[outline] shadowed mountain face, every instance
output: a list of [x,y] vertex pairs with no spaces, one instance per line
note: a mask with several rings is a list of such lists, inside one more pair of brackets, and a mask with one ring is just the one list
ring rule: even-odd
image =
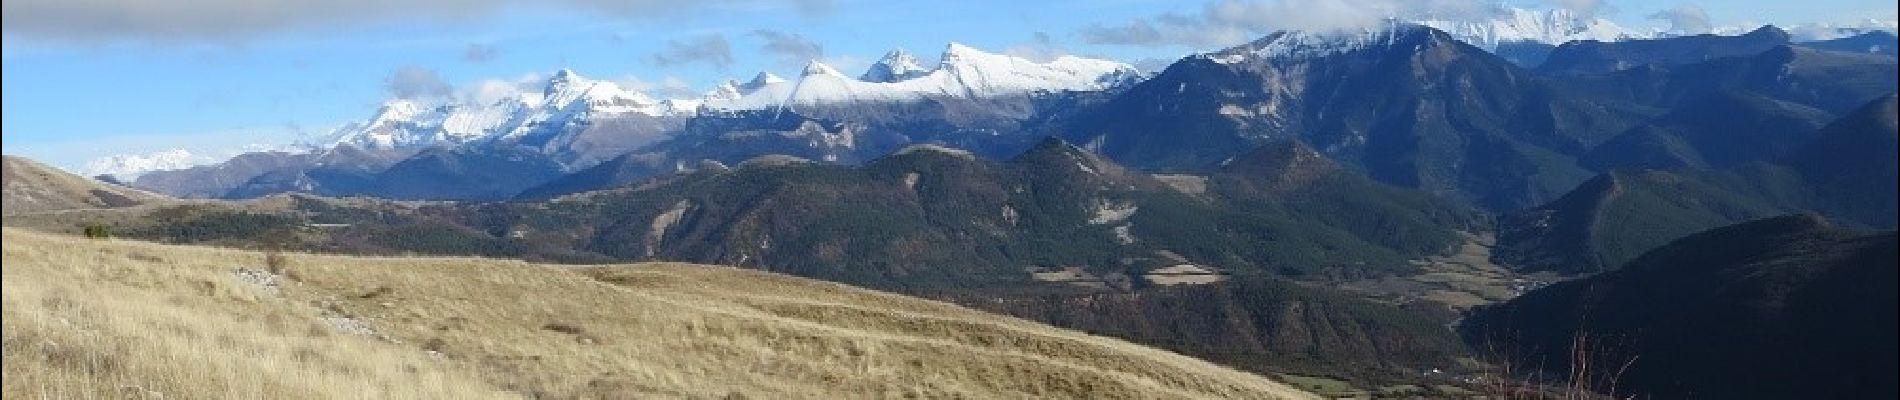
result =
[[1896,36],[1894,32],[1884,31],[1873,31],[1852,36],[1822,41],[1799,43],[1800,46],[1818,49],[1845,52],[1851,52],[1895,56],[1900,50],[1900,37]]
[[242,154],[221,163],[176,170],[148,172],[132,182],[132,186],[187,198],[253,198],[275,193],[296,192],[329,195],[348,195],[372,191],[377,174],[418,153],[413,150],[367,150],[345,145],[325,150],[306,153],[262,152]]
[[1616,169],[1661,169],[1665,170],[1727,168],[1749,162],[1775,159],[1785,155],[1812,139],[1812,133],[1833,118],[1829,113],[1799,104],[1777,100],[1750,92],[1724,90],[1683,103],[1670,112],[1617,136],[1585,153],[1579,160],[1584,166],[1601,171]]
[[1894,227],[1900,220],[1896,205],[1900,203],[1900,135],[1899,102],[1894,94],[1890,94],[1821,129],[1807,145],[1784,158],[1781,162],[1794,168],[1806,181],[1817,199],[1822,201],[1820,208],[1830,216],[1876,227]]
[[508,198],[527,188],[542,184],[559,176],[562,172],[559,165],[545,158],[540,153],[525,149],[500,150],[442,149],[430,149],[402,161],[375,175],[363,192],[381,197],[401,199],[487,200]]
[[1900,87],[1900,74],[1895,57],[1822,50],[1796,46],[1774,46],[1760,52],[1671,66],[1651,64],[1636,66],[1615,72],[1590,75],[1555,77],[1548,80],[1568,93],[1605,102],[1619,103],[1665,110],[1723,91],[1746,91],[1777,100],[1808,106],[1836,115],[1843,115]]
[[[1899,127],[1895,121],[1896,99],[1890,94],[1807,135],[1798,146],[1739,141],[1757,148],[1793,148],[1772,158],[1763,154],[1746,164],[1721,170],[1687,169],[1671,172],[1612,171],[1584,184],[1556,201],[1528,210],[1507,214],[1500,218],[1497,260],[1524,270],[1548,270],[1577,273],[1592,272],[1613,268],[1656,246],[1701,230],[1789,212],[1812,211],[1853,226],[1894,228],[1900,167],[1896,167]],[[1739,126],[1728,134],[1747,138],[1755,133]],[[1692,146],[1682,146],[1686,154],[1695,154]]]
[[618,258],[712,260],[882,287],[925,287],[1028,282],[1028,267],[1083,266],[1096,273],[1133,273],[1181,262],[1279,274],[1305,274],[1402,268],[1407,257],[1443,251],[1455,243],[1453,229],[1476,225],[1470,212],[1422,193],[1370,182],[1326,161],[1311,149],[1290,141],[1261,149],[1207,179],[1206,193],[1190,194],[1053,138],[1003,163],[988,161],[966,151],[931,145],[913,146],[853,168],[782,156],[751,159],[729,168],[709,163],[704,169],[635,186],[563,197],[548,202],[473,206],[462,211],[478,230],[526,230],[566,239],[571,246]]
[[1098,334],[1118,337],[1260,372],[1287,371],[1380,381],[1386,379],[1411,379],[1415,371],[1392,366],[1445,366],[1470,353],[1440,321],[1390,305],[1289,281],[1260,277],[1240,277],[1218,284],[1157,287],[1128,292],[1036,293],[1023,291],[969,290],[925,292],[924,296],[945,299],[976,308]]
[[[1171,170],[1211,168],[1268,139],[1298,138],[1330,157],[1381,182],[1420,189],[1492,209],[1517,209],[1546,201],[1588,177],[1570,158],[1631,125],[1633,116],[1621,110],[1568,98],[1547,88],[1528,72],[1482,50],[1451,39],[1442,32],[1422,27],[1396,27],[1389,31],[1339,38],[1285,32],[1213,54],[1189,57],[1075,121],[1065,135],[1127,165]],[[1280,50],[1329,39],[1337,51],[1307,52]]]
[[1790,37],[1784,30],[1771,26],[1766,26],[1738,37],[1709,34],[1658,39],[1611,42],[1588,40],[1565,43],[1552,50],[1545,61],[1537,68],[1537,73],[1549,75],[1578,75],[1607,73],[1643,66],[1669,66],[1691,64],[1717,58],[1753,55],[1790,42]]
[[1833,227],[1812,215],[1773,218],[1712,230],[1684,238],[1644,254],[1616,271],[1535,290],[1508,302],[1479,311],[1464,324],[1465,335],[1480,348],[1493,348],[1520,367],[1541,369],[1557,376],[1568,376],[1577,356],[1606,376],[1627,365],[1614,382],[1615,394],[1663,398],[1892,398],[1900,392],[1893,381],[1900,352],[1896,345],[1896,282],[1897,244],[1895,232],[1867,233]]

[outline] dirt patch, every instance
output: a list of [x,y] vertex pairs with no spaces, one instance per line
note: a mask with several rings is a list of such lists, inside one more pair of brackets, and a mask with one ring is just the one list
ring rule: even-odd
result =
[[1187,284],[1191,285],[1210,284],[1226,280],[1227,276],[1207,267],[1190,264],[1178,264],[1150,271],[1142,276],[1152,283],[1166,286]]
[[1448,255],[1428,257],[1412,261],[1422,272],[1407,276],[1390,276],[1346,282],[1339,285],[1343,289],[1364,294],[1373,299],[1399,304],[1407,304],[1420,301],[1436,303],[1459,312],[1478,306],[1509,300],[1529,290],[1557,281],[1560,277],[1550,274],[1520,274],[1490,260],[1496,238],[1490,234],[1468,235],[1455,251]]

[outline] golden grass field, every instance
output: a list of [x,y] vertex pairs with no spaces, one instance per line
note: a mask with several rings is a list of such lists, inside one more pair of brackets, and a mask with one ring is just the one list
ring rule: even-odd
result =
[[737,268],[658,263],[594,267],[552,267],[513,261],[463,258],[375,258],[287,253],[275,264],[258,252],[60,236],[8,228],[4,233],[4,398],[755,398],[1312,398],[1282,384],[1173,353],[931,301]]

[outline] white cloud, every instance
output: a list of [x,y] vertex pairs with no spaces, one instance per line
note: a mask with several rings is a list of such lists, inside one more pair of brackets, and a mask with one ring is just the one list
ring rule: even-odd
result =
[[411,65],[401,67],[392,72],[385,80],[385,87],[389,94],[395,98],[408,99],[437,98],[449,95],[453,92],[453,86],[444,81],[435,69],[420,66]]
[[518,99],[521,94],[539,92],[547,82],[547,77],[540,74],[530,73],[511,80],[505,79],[488,79],[475,82],[464,87],[457,96],[463,102],[482,105],[491,105],[506,100]]
[[723,69],[729,66],[733,61],[730,43],[723,34],[715,33],[710,33],[681,39],[667,40],[664,49],[650,57],[651,62],[662,67],[698,63],[702,63],[716,68]]
[[1039,62],[1047,62],[1059,57],[1069,54],[1068,50],[1055,41],[1051,35],[1046,32],[1037,31],[1032,33],[1031,38],[1028,42],[1009,47],[1002,52],[1006,54]]
[[613,81],[622,89],[644,93],[659,98],[683,98],[692,97],[697,95],[689,83],[679,77],[669,76],[656,80],[650,80],[630,75]]
[[1683,3],[1673,8],[1662,10],[1650,15],[1650,19],[1666,21],[1670,24],[1669,31],[1687,34],[1699,34],[1712,32],[1714,27],[1706,11],[1700,6],[1689,3]]
[[1569,10],[1581,16],[1597,16],[1611,13],[1616,10],[1603,0],[1546,0],[1547,4],[1556,8]]
[[637,19],[661,18],[694,11],[719,12],[790,9],[810,18],[830,13],[832,0],[500,0],[68,0],[8,0],[0,5],[0,25],[7,34],[72,41],[118,40],[160,41],[237,40],[294,30],[343,24],[477,21],[496,16],[504,10],[527,8],[562,9]]
[[1467,20],[1489,17],[1500,10],[1500,5],[1488,0],[1221,0],[1203,4],[1195,13],[1165,13],[1151,17],[1134,19],[1120,24],[1091,26],[1079,32],[1084,42],[1095,44],[1150,46],[1183,46],[1193,48],[1231,46],[1279,30],[1328,30],[1353,29],[1376,26],[1389,18],[1410,17],[1427,17],[1446,20]]
[[489,44],[474,43],[467,46],[463,53],[463,60],[472,63],[483,63],[495,59],[499,54],[499,50],[496,46]]
[[762,40],[761,50],[778,59],[781,65],[792,66],[801,66],[805,63],[812,60],[819,60],[824,58],[824,50],[822,45],[805,37],[801,34],[764,29],[759,29],[751,32],[747,35]]

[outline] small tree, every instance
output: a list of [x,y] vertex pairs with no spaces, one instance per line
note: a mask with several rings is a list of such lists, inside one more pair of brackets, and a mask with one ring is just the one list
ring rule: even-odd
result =
[[87,238],[96,239],[109,239],[112,235],[109,227],[99,224],[91,224],[84,227],[84,234]]

